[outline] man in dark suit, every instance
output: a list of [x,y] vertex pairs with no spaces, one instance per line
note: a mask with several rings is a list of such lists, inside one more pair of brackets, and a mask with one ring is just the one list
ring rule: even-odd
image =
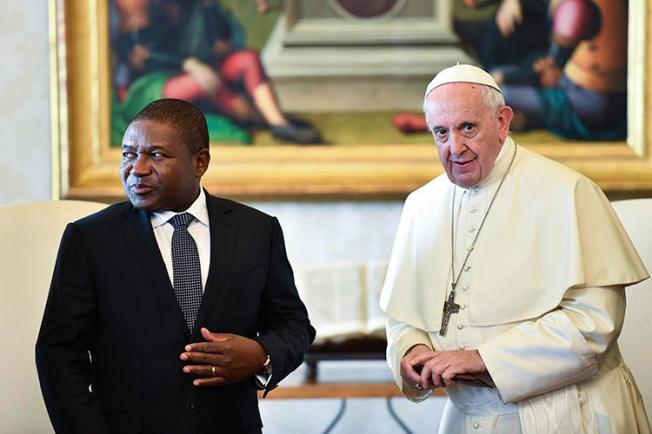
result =
[[43,395],[55,432],[69,434],[126,434],[130,433],[173,434],[260,433],[262,425],[257,405],[257,389],[271,390],[284,377],[299,366],[315,334],[296,289],[278,221],[252,208],[207,194],[199,183],[209,164],[208,134],[204,116],[188,102],[167,99],[155,101],[143,109],[131,123],[123,139],[120,173],[129,200],[67,225],[61,243],[36,348],[36,361]]

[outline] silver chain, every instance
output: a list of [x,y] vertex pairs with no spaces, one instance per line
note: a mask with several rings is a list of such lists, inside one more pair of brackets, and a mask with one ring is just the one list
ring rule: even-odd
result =
[[454,250],[454,230],[455,202],[456,192],[457,188],[454,184],[453,196],[451,210],[451,275],[454,280],[452,282],[452,290],[454,291],[469,257],[474,249],[476,242],[484,225],[488,215],[503,184],[514,162],[517,150],[517,145],[515,144],[514,151],[508,167],[499,184],[492,198],[474,238],[469,248],[462,264],[456,278],[455,279],[454,262],[455,257]]

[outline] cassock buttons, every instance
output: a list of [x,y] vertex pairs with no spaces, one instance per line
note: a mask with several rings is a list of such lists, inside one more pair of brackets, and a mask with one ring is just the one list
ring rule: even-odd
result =
[[473,426],[474,429],[478,429],[480,428],[480,424],[478,423],[474,423]]
[[460,310],[464,310],[466,306],[464,304],[460,304],[459,307]]
[[469,228],[468,232],[470,233],[474,233],[476,229],[475,227],[470,227],[472,228]]
[[464,350],[466,349],[466,345],[464,344],[460,344],[459,347],[460,350]]
[[460,323],[461,324],[457,324],[457,329],[461,330],[465,328],[465,325]]
[[471,269],[471,266],[468,265],[464,267],[464,271],[467,272]]
[[466,285],[462,287],[463,291],[468,291],[470,289],[469,286]]
[[478,208],[474,208],[470,210],[471,215],[472,214],[476,214],[478,212]]

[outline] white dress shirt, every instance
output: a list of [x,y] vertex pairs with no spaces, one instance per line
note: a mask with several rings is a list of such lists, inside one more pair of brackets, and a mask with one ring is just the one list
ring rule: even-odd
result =
[[210,227],[205,191],[200,187],[200,194],[187,210],[178,213],[173,211],[153,212],[150,217],[150,221],[172,285],[174,283],[171,246],[174,229],[173,225],[167,222],[176,215],[186,212],[191,214],[196,218],[188,225],[188,231],[194,240],[197,246],[200,261],[202,288],[202,292],[205,290],[210,262]]

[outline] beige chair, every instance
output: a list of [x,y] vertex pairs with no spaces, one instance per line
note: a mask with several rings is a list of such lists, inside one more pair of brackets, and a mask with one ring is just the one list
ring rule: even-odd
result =
[[53,433],[40,392],[34,360],[34,347],[43,312],[60,238],[67,223],[104,208],[106,204],[76,201],[58,201],[54,202],[34,202],[0,207],[0,347],[2,351],[0,366],[0,434],[44,434]]
[[[633,373],[644,400],[648,414],[648,418],[652,420],[652,377],[650,367],[652,360],[652,278],[627,289],[627,307],[624,327],[619,338],[619,344],[625,360]],[[636,199],[615,202],[612,204],[649,272],[652,272],[652,199]]]

